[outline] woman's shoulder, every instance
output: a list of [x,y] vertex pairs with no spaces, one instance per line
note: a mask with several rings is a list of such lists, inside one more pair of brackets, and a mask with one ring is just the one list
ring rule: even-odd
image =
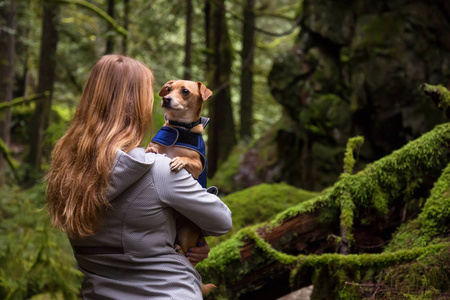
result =
[[136,148],[128,152],[125,152],[121,150],[118,150],[110,175],[107,191],[107,196],[110,200],[114,198],[146,174],[150,173],[157,161],[155,153],[146,153],[143,148]]

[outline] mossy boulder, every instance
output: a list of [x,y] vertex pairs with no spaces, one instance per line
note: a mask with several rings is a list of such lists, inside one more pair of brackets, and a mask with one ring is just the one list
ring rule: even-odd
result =
[[[278,124],[266,135],[241,154],[229,184],[238,190],[262,182],[283,182],[310,190],[321,190],[337,179],[342,170],[341,166],[347,140],[353,136],[364,136],[365,142],[359,153],[355,169],[360,170],[367,164],[394,151],[439,124],[445,122],[445,116],[426,99],[419,87],[424,83],[449,85],[450,79],[450,5],[445,0],[429,1],[386,0],[371,2],[359,0],[349,1],[304,0],[300,10],[300,33],[292,50],[276,58],[269,76],[269,84],[273,97],[284,107],[284,113]],[[224,168],[217,173],[228,171]]]

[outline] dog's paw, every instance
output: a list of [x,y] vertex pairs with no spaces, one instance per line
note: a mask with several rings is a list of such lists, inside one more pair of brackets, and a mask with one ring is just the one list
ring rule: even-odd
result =
[[150,152],[158,154],[159,152],[157,148],[150,146],[148,147],[147,147],[145,151],[146,153]]
[[202,295],[205,296],[209,294],[213,289],[217,288],[217,286],[213,284],[209,283],[210,284],[203,284],[202,282],[201,287]]
[[175,251],[178,253],[182,254],[184,257],[185,255],[184,251],[183,251],[181,246],[177,244],[174,246]]
[[176,171],[177,172],[186,167],[186,160],[182,157],[176,157],[172,159],[170,163],[170,167],[172,171]]

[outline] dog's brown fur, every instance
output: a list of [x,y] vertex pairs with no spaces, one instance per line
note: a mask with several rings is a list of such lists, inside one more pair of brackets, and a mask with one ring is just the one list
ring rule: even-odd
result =
[[[189,124],[199,120],[203,106],[203,102],[207,100],[213,93],[200,82],[196,82],[183,80],[171,80],[162,87],[159,93],[162,98],[161,106],[166,110],[166,121],[164,126],[175,127],[168,122],[175,121]],[[166,146],[155,143],[149,143],[146,152],[163,153],[172,159],[170,166],[171,170],[178,171],[184,168],[197,179],[203,170],[203,166],[200,154],[193,150],[181,147],[173,146]],[[201,234],[201,229],[181,214],[177,219],[177,230],[176,249],[185,256],[190,248],[196,247]],[[202,294],[206,295],[216,286],[212,284],[202,285]],[[204,128],[202,124],[198,124],[190,130],[195,133],[202,133]]]

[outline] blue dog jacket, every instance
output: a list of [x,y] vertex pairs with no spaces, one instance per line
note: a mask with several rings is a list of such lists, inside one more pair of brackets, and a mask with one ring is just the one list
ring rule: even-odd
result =
[[[181,147],[187,148],[195,151],[199,153],[201,157],[203,167],[202,171],[197,180],[203,188],[206,188],[207,174],[206,170],[207,162],[205,151],[205,144],[201,134],[192,132],[188,130],[177,127],[170,127],[164,126],[159,130],[153,138],[152,142],[160,144],[168,147],[172,146]],[[208,123],[210,118],[202,118],[202,123],[205,128]]]

